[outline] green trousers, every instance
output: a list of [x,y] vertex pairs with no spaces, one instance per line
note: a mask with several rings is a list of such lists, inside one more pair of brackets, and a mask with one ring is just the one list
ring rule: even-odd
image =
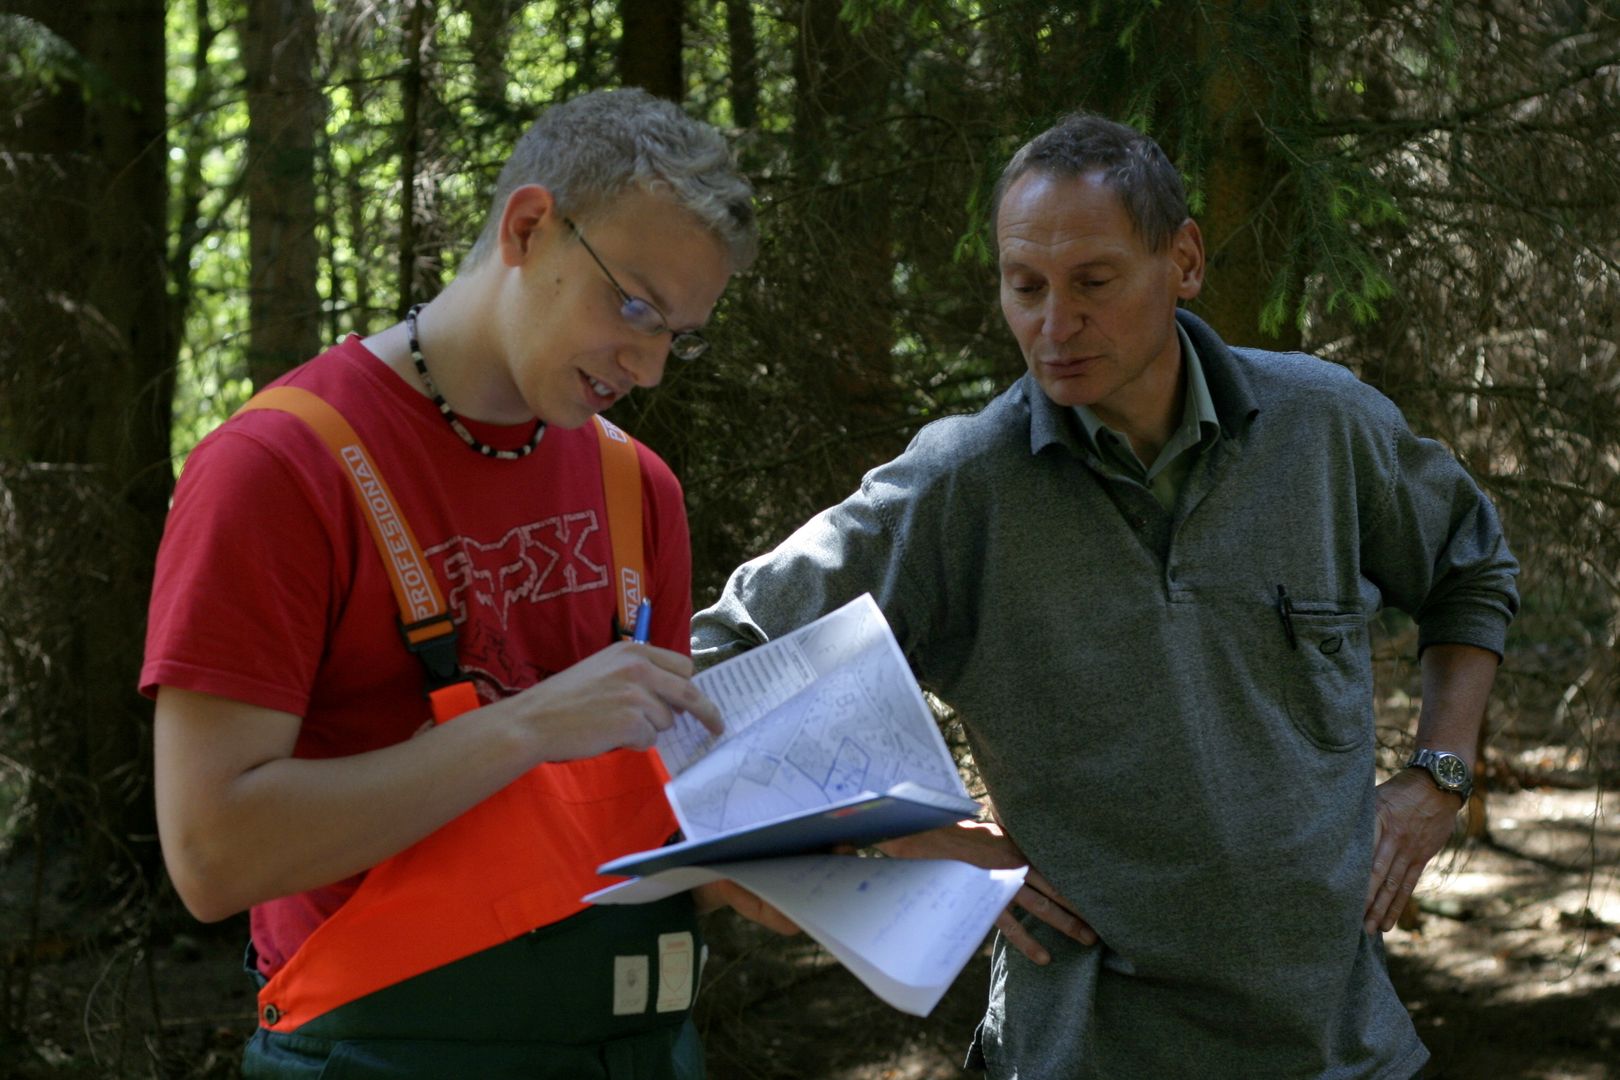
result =
[[661,939],[689,934],[690,986],[695,994],[702,944],[689,895],[682,894],[654,904],[593,907],[555,924],[384,989],[322,1015],[289,1034],[258,1028],[244,1052],[243,1076],[281,1080],[368,1078],[576,1080],[704,1080],[703,1049],[690,1019],[690,1007],[671,1001],[665,979],[673,980],[679,1000],[680,971],[662,972]]

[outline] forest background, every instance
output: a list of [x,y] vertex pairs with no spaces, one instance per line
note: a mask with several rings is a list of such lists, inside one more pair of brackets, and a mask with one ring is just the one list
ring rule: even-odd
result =
[[[713,322],[711,355],[615,408],[614,418],[670,461],[687,488],[700,606],[738,562],[769,547],[937,416],[981,407],[1023,368],[999,315],[984,205],[991,181],[1013,148],[1065,111],[1084,106],[1150,130],[1183,170],[1210,254],[1208,285],[1194,308],[1235,343],[1306,350],[1352,369],[1396,400],[1418,430],[1447,442],[1496,502],[1521,563],[1524,602],[1490,712],[1483,772],[1496,792],[1573,792],[1556,852],[1519,833],[1514,849],[1477,805],[1462,850],[1505,852],[1573,875],[1578,899],[1537,917],[1565,936],[1526,977],[1602,1004],[1565,1043],[1566,1065],[1497,1075],[1609,1075],[1620,1025],[1620,980],[1570,981],[1572,971],[1620,972],[1612,821],[1603,800],[1620,775],[1620,529],[1620,3],[1615,0],[1187,0],[593,0],[8,0],[0,6],[0,970],[0,1074],[225,1076],[252,1018],[246,988],[220,989],[245,931],[188,923],[163,876],[152,817],[149,704],[134,692],[152,564],[177,470],[195,442],[265,382],[349,332],[375,332],[445,285],[482,223],[490,183],[516,137],[544,104],[601,86],[640,84],[727,130],[759,196],[763,257],[731,285]],[[891,1052],[928,1038],[899,1014],[878,1013],[811,949],[719,925],[702,1010],[716,1076],[922,1076],[945,1068]],[[1417,712],[1411,624],[1387,615],[1377,645],[1383,765],[1395,766]],[[859,1061],[815,1056],[851,1014],[889,1040]],[[958,1054],[983,993],[977,967],[946,1032],[942,1061]],[[1523,913],[1431,899],[1430,921]],[[1054,553],[1066,570],[1083,570],[1083,553]],[[789,1002],[793,1023],[760,1023]]]

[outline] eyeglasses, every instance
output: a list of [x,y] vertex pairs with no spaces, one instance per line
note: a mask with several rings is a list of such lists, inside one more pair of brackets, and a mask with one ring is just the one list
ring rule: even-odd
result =
[[662,312],[651,302],[627,293],[586,240],[578,226],[570,218],[563,217],[564,222],[604,274],[621,299],[620,313],[622,318],[637,331],[650,335],[657,335],[669,332],[673,334],[669,351],[680,360],[691,361],[703,355],[710,343],[696,330],[673,331]]

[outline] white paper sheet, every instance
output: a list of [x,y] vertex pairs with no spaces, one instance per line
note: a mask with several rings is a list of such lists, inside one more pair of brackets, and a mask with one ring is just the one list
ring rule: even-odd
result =
[[626,882],[586,896],[587,902],[604,903],[645,903],[721,878],[731,879],[769,902],[798,924],[889,1005],[921,1017],[930,1012],[965,965],[1024,880],[1027,869],[987,870],[956,861],[812,855],[680,868]]

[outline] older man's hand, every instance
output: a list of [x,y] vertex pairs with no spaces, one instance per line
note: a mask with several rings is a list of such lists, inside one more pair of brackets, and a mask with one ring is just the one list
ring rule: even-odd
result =
[[749,890],[727,879],[719,880],[695,887],[692,891],[697,912],[703,915],[723,907],[730,907],[741,916],[784,936],[792,936],[801,932],[801,928],[778,909]]
[[[988,869],[1005,869],[1029,866],[1029,860],[996,823],[965,822],[882,843],[878,848],[895,857],[955,859]],[[1007,909],[998,916],[995,924],[1009,944],[1037,964],[1050,963],[1050,955],[1012,912],[1018,906],[1083,945],[1093,945],[1099,940],[1094,930],[1044,876],[1031,866],[1022,886]]]
[[1427,864],[1452,835],[1457,811],[1462,807],[1458,795],[1439,790],[1428,776],[1416,768],[1402,770],[1377,787],[1375,813],[1376,826],[1372,870],[1367,890],[1364,925],[1367,934],[1392,929]]

